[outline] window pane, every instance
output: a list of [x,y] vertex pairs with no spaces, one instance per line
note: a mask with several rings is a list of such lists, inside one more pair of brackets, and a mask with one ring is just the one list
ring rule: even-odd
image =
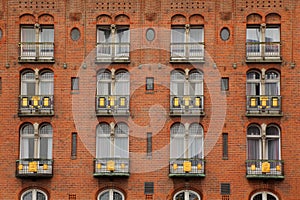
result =
[[255,200],[263,200],[262,195],[263,194],[259,194],[257,195],[252,199]]
[[189,200],[199,200],[199,199],[196,194],[190,193],[189,194]]
[[109,191],[108,191],[104,193],[99,197],[99,200],[109,200]]
[[111,41],[111,31],[110,27],[101,27],[99,28],[98,29],[97,38],[97,42],[100,43],[110,43]]
[[171,136],[170,153],[170,157],[173,158],[184,158],[184,139],[185,129],[183,125],[179,123],[175,123],[171,128]]
[[113,200],[122,200],[122,195],[117,192],[113,192]]
[[111,73],[107,71],[103,72],[102,72],[98,74],[97,79],[98,84],[97,85],[97,95],[110,95],[111,93],[111,79],[112,81]]
[[52,72],[45,72],[40,75],[40,95],[53,95],[53,93],[54,87],[53,89],[54,76]]
[[22,27],[21,32],[21,42],[35,42],[35,29],[32,27]]
[[45,27],[43,26],[40,30],[40,42],[54,42],[54,31],[53,27]]
[[267,27],[266,29],[265,38],[265,42],[280,42],[280,28],[278,27]]
[[183,28],[172,28],[171,33],[171,37],[172,43],[184,43],[185,41],[185,29]]
[[109,125],[105,123],[102,123],[97,126],[97,140],[96,149],[97,149],[96,153],[96,157],[99,158],[107,158],[111,156],[110,149],[111,142],[110,140],[110,136],[111,130]]
[[35,84],[36,86],[35,76],[34,72],[25,72],[27,73],[23,73],[21,79],[21,95],[28,95],[32,96],[35,95]]
[[247,30],[246,34],[247,40],[247,42],[260,42],[260,28],[258,27],[248,27]]
[[117,30],[117,43],[128,43],[129,41],[129,30],[126,26],[126,28],[122,27],[118,27]]
[[181,193],[180,192],[177,196],[176,194],[175,200],[185,200],[184,197],[184,192]]
[[129,86],[129,73],[124,71],[125,72],[120,72],[116,74],[116,94],[119,95],[129,95],[130,91]]
[[276,197],[272,196],[274,195],[268,194],[267,195],[267,200],[277,200]]
[[37,192],[37,200],[46,200],[46,197],[43,193]]
[[190,28],[190,42],[203,42],[203,29],[201,28]]
[[22,200],[32,200],[32,192],[31,191],[27,193],[28,194],[23,195]]

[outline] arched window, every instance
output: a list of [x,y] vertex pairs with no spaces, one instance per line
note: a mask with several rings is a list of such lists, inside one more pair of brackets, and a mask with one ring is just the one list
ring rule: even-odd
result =
[[129,132],[127,124],[121,122],[117,124],[113,127],[113,131],[112,132],[111,127],[109,124],[105,123],[100,123],[97,127],[97,158],[129,158],[128,140],[128,136]]
[[172,125],[171,129],[171,133],[170,150],[170,155],[171,159],[174,158],[184,158],[185,154],[184,155],[185,149],[184,140],[185,132],[185,128],[183,124],[179,123],[176,123]]
[[[26,123],[21,127],[20,132],[20,158],[23,159],[52,159],[52,127],[50,124],[46,123],[41,124],[38,128],[38,124],[33,125],[29,123]],[[35,136],[35,132],[37,133]]]
[[46,194],[42,191],[37,189],[30,189],[32,190],[28,190],[24,192],[21,196],[21,200],[48,200],[48,198]]
[[199,95],[203,95],[203,76],[202,72],[195,70],[194,70],[190,72],[189,77],[189,95],[194,96]]
[[108,189],[110,190],[106,190],[100,193],[98,196],[97,200],[125,200],[124,196],[120,191],[113,189]]
[[179,96],[183,96],[185,93],[185,86],[184,88],[185,82],[185,75],[183,71],[179,70],[173,70],[171,73],[171,95]]
[[265,88],[265,94],[271,96],[276,96],[280,95],[280,74],[276,71],[272,70],[268,70],[270,71],[267,71],[265,77],[266,75]]
[[259,72],[255,71],[251,71],[247,73],[247,95],[260,95],[261,93],[261,74]]
[[279,200],[279,198],[277,196],[270,192],[261,192],[254,194],[251,198],[251,200]]
[[46,70],[37,71],[29,70],[25,70],[21,75],[21,95],[33,96],[34,95],[53,95],[54,91],[54,75],[52,71]]
[[200,195],[195,192],[191,190],[183,190],[179,192],[174,195],[173,200],[201,200],[201,199]]
[[255,125],[250,125],[247,130],[247,144],[248,160],[258,160],[262,158],[261,152],[262,150],[261,135],[261,131],[259,126]]
[[111,89],[112,91],[111,85],[112,79],[111,72],[107,70],[106,70],[98,73],[97,78],[97,95],[111,95],[112,93]]
[[116,72],[116,77],[115,90],[115,94],[118,95],[125,96],[123,95],[129,96],[130,92],[130,77],[128,72],[124,70],[120,70]]

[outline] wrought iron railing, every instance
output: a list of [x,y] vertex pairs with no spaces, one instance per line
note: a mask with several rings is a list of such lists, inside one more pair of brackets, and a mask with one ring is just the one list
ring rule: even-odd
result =
[[283,167],[284,167],[283,162],[282,160],[247,160],[246,163],[246,174],[248,178],[283,178],[284,174]]
[[19,96],[19,115],[53,115],[54,113],[54,101],[53,95],[33,95],[35,96],[27,95],[23,95]]
[[247,114],[281,114],[281,96],[277,95],[273,96],[271,95],[251,95],[247,96]]
[[258,60],[262,60],[275,59],[280,60],[281,58],[281,54],[280,49],[281,43],[279,42],[246,42],[246,56],[247,60],[255,59]]
[[205,176],[205,171],[204,166],[205,168],[205,163],[204,159],[198,158],[171,158],[170,161],[169,169],[170,171],[170,176],[187,176],[185,175],[192,176]]
[[96,114],[99,115],[128,115],[129,113],[129,103],[130,99],[129,95],[97,95],[96,98]]
[[130,51],[130,43],[97,43],[96,48],[96,61],[100,61],[98,62],[104,61],[123,62],[127,62],[129,61]]
[[192,95],[180,96],[175,95],[171,95],[170,98],[170,114],[173,115],[204,115],[204,96],[202,95],[195,95],[197,96]]
[[21,159],[16,161],[16,176],[19,177],[52,177],[53,173],[53,160],[49,159],[33,159],[30,158],[26,159]]
[[130,165],[129,164],[129,158],[96,158],[94,161],[94,176],[129,176]]
[[22,61],[47,61],[54,61],[54,43],[52,42],[23,42],[19,43],[19,60]]
[[171,43],[171,51],[170,49],[171,55],[171,61],[204,61],[204,44],[203,42],[199,42],[197,43]]

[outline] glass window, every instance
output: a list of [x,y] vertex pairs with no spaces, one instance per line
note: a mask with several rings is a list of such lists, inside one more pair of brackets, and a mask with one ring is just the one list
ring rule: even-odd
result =
[[48,199],[46,194],[45,193],[41,191],[36,189],[32,189],[32,190],[25,191],[21,196],[21,200],[46,200]]
[[247,141],[248,145],[247,146],[248,156],[248,160],[256,160],[261,159],[261,133],[260,128],[256,125],[250,125],[247,130]]
[[251,200],[279,200],[277,196],[269,192],[261,192],[254,194],[251,198]]
[[106,190],[102,192],[98,195],[98,200],[123,200],[125,199],[123,194],[120,191],[112,189],[108,189],[110,190]]
[[260,95],[261,87],[261,76],[259,72],[255,71],[251,71],[247,73],[247,95]]
[[173,200],[201,200],[200,195],[193,191],[189,190],[183,190],[185,191],[181,191],[175,194],[173,198]]

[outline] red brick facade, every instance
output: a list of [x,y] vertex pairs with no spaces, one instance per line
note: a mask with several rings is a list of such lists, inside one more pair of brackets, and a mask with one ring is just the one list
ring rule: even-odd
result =
[[[252,200],[258,199],[299,200],[299,135],[297,129],[300,117],[299,62],[300,26],[298,22],[300,3],[296,0],[209,0],[172,0],[94,1],[90,0],[54,1],[3,0],[0,5],[0,28],[2,32],[0,43],[0,74],[1,80],[0,109],[0,200],[22,200],[29,191],[37,199],[38,194],[53,200],[78,199],[82,200],[99,199],[102,194],[116,192],[125,200],[151,199],[156,200],[171,200],[190,195],[196,199],[207,200]],[[112,162],[113,167],[109,170],[109,163],[95,161],[100,143],[95,142],[98,123],[106,124],[111,128],[110,137],[116,138],[118,126],[123,123],[128,126],[128,161],[117,165],[122,169],[129,167],[125,173],[115,173],[116,160]],[[190,137],[187,133],[194,123],[203,129],[203,140],[202,157],[205,161],[194,165],[192,161],[177,163],[170,160],[172,140],[171,130],[175,123],[185,126],[185,143]],[[184,91],[192,84],[192,73],[196,71],[203,76],[203,91],[197,94],[200,99],[184,99],[172,99],[170,94],[172,70],[182,71]],[[101,35],[106,29],[117,34],[114,41],[119,39],[119,28],[129,28],[129,52],[123,52],[121,58],[109,57],[107,61],[99,51],[107,48],[101,46]],[[198,41],[194,50],[199,53],[199,44],[205,51],[201,58],[192,58],[192,46],[172,47],[171,29],[178,28],[185,31],[184,38],[189,35],[190,41],[185,41],[188,45],[194,39]],[[44,125],[52,126],[52,143],[48,141],[47,145],[51,150],[50,161],[39,160],[39,155],[29,156],[22,151],[32,144],[35,149],[28,150],[41,155],[43,145],[41,139]],[[99,95],[103,82],[97,82],[99,75],[104,69],[111,74],[111,91],[120,89],[123,96],[130,97],[112,102],[111,97]],[[39,91],[39,95],[23,94],[23,74],[31,71],[35,92]],[[250,73],[255,71],[261,76],[258,83],[260,94],[247,94]],[[53,75],[53,94],[41,94],[43,72],[49,72],[46,81]],[[254,163],[249,162],[250,139],[259,138],[258,147],[261,152]],[[270,77],[269,71],[279,74],[278,92],[269,99]],[[127,71],[129,75],[129,94],[125,94],[126,86],[118,81],[118,73]],[[224,157],[222,132],[228,134],[228,155]],[[183,59],[172,55],[175,48],[190,53]],[[71,89],[71,77],[79,77],[79,90]],[[154,90],[146,90],[146,76],[154,79]],[[151,155],[147,154],[147,133],[152,133]],[[225,77],[229,81],[228,90],[222,91],[220,80]],[[192,38],[193,30],[201,30],[204,39]],[[48,30],[54,30],[54,41],[42,36]],[[250,41],[251,27],[258,35],[259,41]],[[27,131],[32,132],[31,143],[20,136]],[[78,28],[80,35],[74,41],[71,37],[73,28]],[[223,28],[229,29],[229,39],[221,40]],[[109,46],[110,52],[119,49],[126,51],[127,46]],[[72,133],[77,133],[77,141],[73,141],[74,152],[72,156]],[[151,27],[155,37],[147,39],[147,31]],[[260,136],[251,135],[251,127],[256,127]],[[278,135],[270,137],[272,127],[279,131]],[[33,37],[26,35],[24,27],[33,31]],[[185,107],[176,114],[177,102]],[[268,36],[275,38],[279,35],[279,41],[267,41]],[[181,164],[185,172],[177,174]],[[150,192],[145,186],[150,181]],[[273,139],[279,142],[273,147]],[[104,168],[111,172],[101,173]],[[192,106],[197,107],[191,115]],[[117,102],[120,109],[115,111]],[[193,174],[193,169],[201,171]],[[256,52],[263,53],[253,57]]]

